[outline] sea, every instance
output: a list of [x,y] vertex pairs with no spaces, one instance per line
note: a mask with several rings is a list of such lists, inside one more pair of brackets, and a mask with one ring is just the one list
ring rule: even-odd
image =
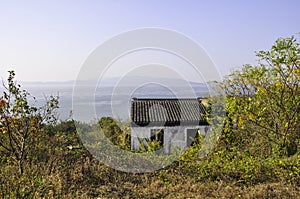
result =
[[74,82],[70,81],[71,82],[37,83],[39,82],[29,83],[23,83],[20,87],[30,93],[29,100],[32,105],[41,106],[46,103],[46,101],[50,99],[50,96],[59,96],[59,109],[57,109],[56,114],[59,120],[64,121],[62,120],[74,119],[83,122],[93,122],[98,120],[102,117],[111,117],[123,121],[128,121],[130,117],[130,103],[133,98],[186,98],[207,97],[209,96],[208,87],[203,83],[191,83],[189,87],[182,86],[178,85],[170,87],[157,84],[148,84],[137,87],[129,86],[118,86],[118,87],[107,85],[93,88],[94,92],[91,94],[86,95],[84,88],[81,94],[73,95],[76,90]]

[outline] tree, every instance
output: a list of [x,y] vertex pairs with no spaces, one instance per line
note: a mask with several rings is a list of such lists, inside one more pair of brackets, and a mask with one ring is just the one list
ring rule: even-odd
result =
[[130,132],[126,132],[124,131],[129,131],[129,127],[124,123],[118,122],[113,119],[114,118],[108,117],[102,117],[99,121],[98,123],[105,136],[115,145],[116,145],[122,148],[123,149],[129,150],[130,148],[130,136],[128,133]]
[[3,94],[0,98],[0,148],[13,162],[17,164],[20,174],[23,174],[23,164],[27,157],[30,150],[38,141],[37,139],[39,134],[43,129],[43,124],[48,123],[55,122],[56,118],[54,112],[54,110],[58,108],[58,97],[51,96],[44,106],[38,107],[31,105],[28,99],[29,93],[25,90],[21,90],[21,86],[14,81],[15,77],[15,71],[9,71],[9,75],[7,85],[3,82],[4,89]]
[[117,145],[119,141],[119,137],[122,133],[122,131],[114,119],[110,117],[102,117],[99,122],[99,124],[102,130],[105,135],[110,141],[116,145]]
[[[257,66],[246,65],[240,70],[235,71],[224,79],[222,85],[225,90],[228,97],[227,102],[228,121],[226,131],[231,131],[249,138],[248,141],[250,143],[261,142],[262,148],[268,148],[269,153],[274,152],[286,155],[292,155],[296,153],[300,137],[300,125],[299,121],[300,117],[300,95],[299,91],[300,71],[300,48],[294,36],[287,38],[282,38],[278,39],[269,51],[259,51],[257,54],[259,61]],[[263,140],[270,141],[265,143]]]

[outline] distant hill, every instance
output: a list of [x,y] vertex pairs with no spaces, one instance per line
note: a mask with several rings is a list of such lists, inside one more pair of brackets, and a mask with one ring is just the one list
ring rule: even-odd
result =
[[[157,84],[162,84],[166,86],[170,85],[171,86],[183,86],[190,85],[193,87],[200,87],[207,88],[207,85],[205,83],[183,80],[185,79],[165,78],[148,77],[138,76],[133,76],[129,77],[110,77],[102,79],[98,83],[100,87],[104,86],[105,87],[112,87],[117,86],[126,87],[130,87],[134,86],[135,87],[139,85],[139,83],[143,83],[147,82]],[[54,86],[52,87],[61,86],[72,86],[72,87],[77,84],[91,85],[94,86],[92,81],[86,81],[78,80],[80,81],[73,80],[69,80],[71,81],[50,81],[40,82],[42,81],[36,82],[30,82],[28,81],[20,82],[21,85],[25,87],[49,87]]]

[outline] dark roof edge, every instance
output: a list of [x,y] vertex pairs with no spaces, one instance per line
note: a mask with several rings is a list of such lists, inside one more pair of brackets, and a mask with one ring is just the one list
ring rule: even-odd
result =
[[182,123],[176,122],[171,122],[169,123],[159,122],[143,123],[137,124],[134,122],[130,122],[130,126],[133,127],[152,127],[156,126],[165,127],[169,127],[186,126],[196,125],[203,126],[209,126],[209,123],[206,121],[190,121],[188,122],[180,122]]
[[134,97],[131,99],[135,101],[138,100],[154,100],[161,101],[172,100],[176,101],[183,100],[197,100],[201,101],[202,99],[206,99],[201,97],[193,98],[138,98]]

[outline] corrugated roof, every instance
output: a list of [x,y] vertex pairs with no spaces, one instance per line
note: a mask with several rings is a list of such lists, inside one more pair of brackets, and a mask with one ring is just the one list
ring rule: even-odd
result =
[[208,124],[205,117],[206,112],[205,108],[200,99],[192,98],[177,99],[175,98],[164,99],[156,98],[157,99],[149,98],[134,98],[131,103],[131,126],[168,126],[191,125],[206,125]]

